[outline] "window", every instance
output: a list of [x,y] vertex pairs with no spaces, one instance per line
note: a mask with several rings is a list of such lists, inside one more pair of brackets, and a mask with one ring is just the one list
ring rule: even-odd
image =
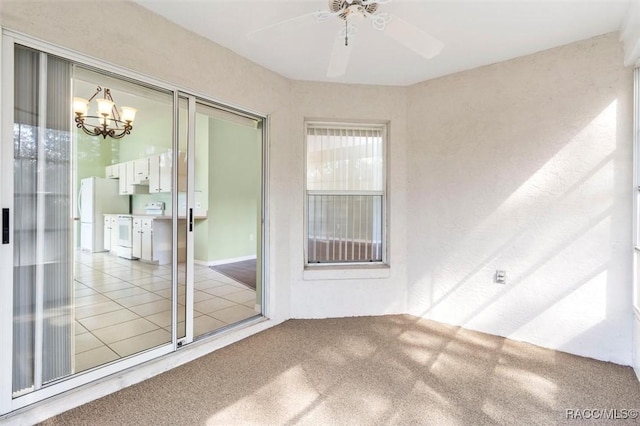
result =
[[306,264],[382,263],[386,261],[385,223],[386,209],[385,154],[386,125],[351,125],[330,123],[306,122]]

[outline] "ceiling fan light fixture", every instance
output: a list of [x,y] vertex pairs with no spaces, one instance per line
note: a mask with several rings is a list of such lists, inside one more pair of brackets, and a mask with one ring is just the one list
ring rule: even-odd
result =
[[350,5],[345,12],[346,14],[345,19],[351,19],[358,18],[363,19],[366,17],[366,13],[364,11],[363,7],[358,5]]
[[379,4],[361,0],[328,0],[330,12],[337,15],[344,20],[351,19],[352,17],[359,16],[364,18],[371,14],[375,13]]

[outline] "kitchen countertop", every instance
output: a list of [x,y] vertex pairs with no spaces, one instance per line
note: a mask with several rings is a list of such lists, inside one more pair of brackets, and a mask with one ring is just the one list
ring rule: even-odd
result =
[[[104,216],[119,216],[134,217],[151,218],[161,220],[171,220],[173,216],[169,215],[164,215],[144,214],[140,214],[132,213],[134,214],[124,213],[110,213],[108,214],[104,214]],[[193,220],[200,220],[207,219],[207,216],[195,215]],[[186,220],[188,217],[180,215],[178,217],[179,220]]]

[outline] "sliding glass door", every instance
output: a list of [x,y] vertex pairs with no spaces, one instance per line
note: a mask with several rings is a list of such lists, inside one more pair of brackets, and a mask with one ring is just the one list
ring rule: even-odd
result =
[[73,59],[75,54],[57,55],[60,50],[42,51],[40,43],[17,44],[13,35],[2,37],[2,136],[0,144],[0,191],[2,234],[0,249],[0,332],[3,344],[0,348],[0,415],[167,354],[198,339],[216,334],[263,315],[264,177],[264,118],[205,100],[158,83],[147,83],[143,76],[131,78]]

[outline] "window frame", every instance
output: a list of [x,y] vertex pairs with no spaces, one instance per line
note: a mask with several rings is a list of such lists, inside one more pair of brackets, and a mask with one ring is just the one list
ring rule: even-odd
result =
[[[303,229],[303,246],[304,270],[344,269],[377,268],[389,266],[389,197],[389,136],[390,122],[380,120],[363,120],[305,119],[303,133],[303,205],[304,210]],[[382,198],[381,207],[382,211],[381,226],[382,261],[323,262],[319,263],[315,262],[309,263],[309,213],[308,209],[309,203],[309,195],[318,194],[317,190],[308,190],[308,141],[307,137],[309,127],[333,129],[371,129],[380,130],[382,137],[382,158],[383,162],[382,173]],[[343,191],[347,192],[358,192],[356,191]]]

